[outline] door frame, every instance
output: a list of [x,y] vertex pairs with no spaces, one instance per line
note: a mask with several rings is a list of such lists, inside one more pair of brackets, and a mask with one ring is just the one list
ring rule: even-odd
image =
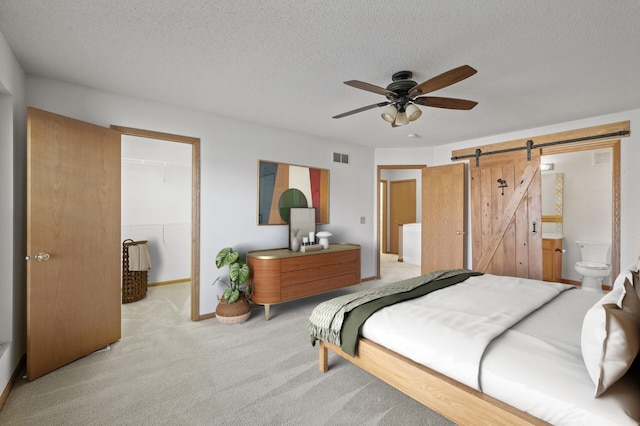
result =
[[375,279],[381,279],[380,268],[381,236],[380,234],[381,224],[380,210],[381,208],[381,195],[380,191],[381,175],[382,170],[401,170],[406,169],[408,170],[421,169],[421,179],[424,179],[426,169],[427,165],[415,165],[377,165],[376,192],[377,192],[376,201],[376,264],[377,266]]
[[377,232],[381,232],[380,249],[383,253],[387,253],[388,239],[387,237],[388,231],[387,221],[385,220],[387,216],[388,206],[388,181],[384,179],[380,179],[378,186],[378,190],[380,194],[380,201],[379,206],[377,213],[379,216],[378,225],[380,228]]
[[190,144],[192,148],[192,195],[191,218],[191,318],[192,321],[197,321],[210,317],[208,316],[201,316],[199,310],[200,300],[200,139],[198,138],[153,131],[114,125],[110,125],[112,129],[116,130],[125,135],[182,143]]

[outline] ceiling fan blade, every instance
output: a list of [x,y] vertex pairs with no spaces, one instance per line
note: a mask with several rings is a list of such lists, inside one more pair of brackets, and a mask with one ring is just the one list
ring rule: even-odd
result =
[[420,97],[413,99],[414,103],[425,106],[441,108],[463,110],[469,110],[473,108],[477,105],[477,102],[463,99],[448,98],[444,97],[438,97],[426,96],[424,97]]
[[378,107],[389,105],[392,102],[382,102],[378,103],[366,106],[356,109],[331,117],[335,119],[340,118],[354,114],[361,112]]
[[344,82],[344,84],[363,90],[371,92],[378,94],[385,95],[391,94],[392,95],[397,96],[396,93],[375,85],[360,81],[356,80],[350,80]]
[[443,73],[414,87],[409,94],[411,96],[417,96],[438,90],[463,80],[475,74],[477,71],[469,65],[464,65]]

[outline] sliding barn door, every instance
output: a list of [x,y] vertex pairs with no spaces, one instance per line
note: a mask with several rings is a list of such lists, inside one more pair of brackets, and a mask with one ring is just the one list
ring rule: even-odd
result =
[[477,166],[474,159],[470,160],[473,269],[488,273],[537,279],[542,279],[542,249],[540,159],[540,149],[531,151],[531,158],[527,160],[527,151],[481,156]]

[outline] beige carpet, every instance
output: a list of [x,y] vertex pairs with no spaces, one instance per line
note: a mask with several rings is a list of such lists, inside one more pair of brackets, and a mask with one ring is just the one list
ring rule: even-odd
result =
[[[305,328],[308,316],[315,305],[326,298],[358,289],[354,287],[301,300],[273,306],[270,321],[266,322],[262,309],[254,310],[250,319],[244,324],[222,325],[214,319],[197,322],[189,321],[189,283],[150,288],[146,299],[122,306],[122,339],[106,350],[97,352],[32,382],[18,380],[0,413],[0,425],[343,425],[447,425],[451,423],[398,391],[336,356],[330,357],[330,372],[323,374],[317,369],[317,348],[311,347]],[[419,268],[395,262],[393,257],[383,257],[383,282],[419,274]],[[362,284],[364,288],[379,285],[382,281],[373,281]]]

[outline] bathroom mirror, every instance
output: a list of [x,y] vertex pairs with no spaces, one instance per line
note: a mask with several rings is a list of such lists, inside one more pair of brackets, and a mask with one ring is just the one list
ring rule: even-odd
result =
[[563,207],[564,173],[545,173],[541,175],[542,186],[542,190],[541,194],[542,208],[543,236],[546,234],[558,236],[562,237]]

